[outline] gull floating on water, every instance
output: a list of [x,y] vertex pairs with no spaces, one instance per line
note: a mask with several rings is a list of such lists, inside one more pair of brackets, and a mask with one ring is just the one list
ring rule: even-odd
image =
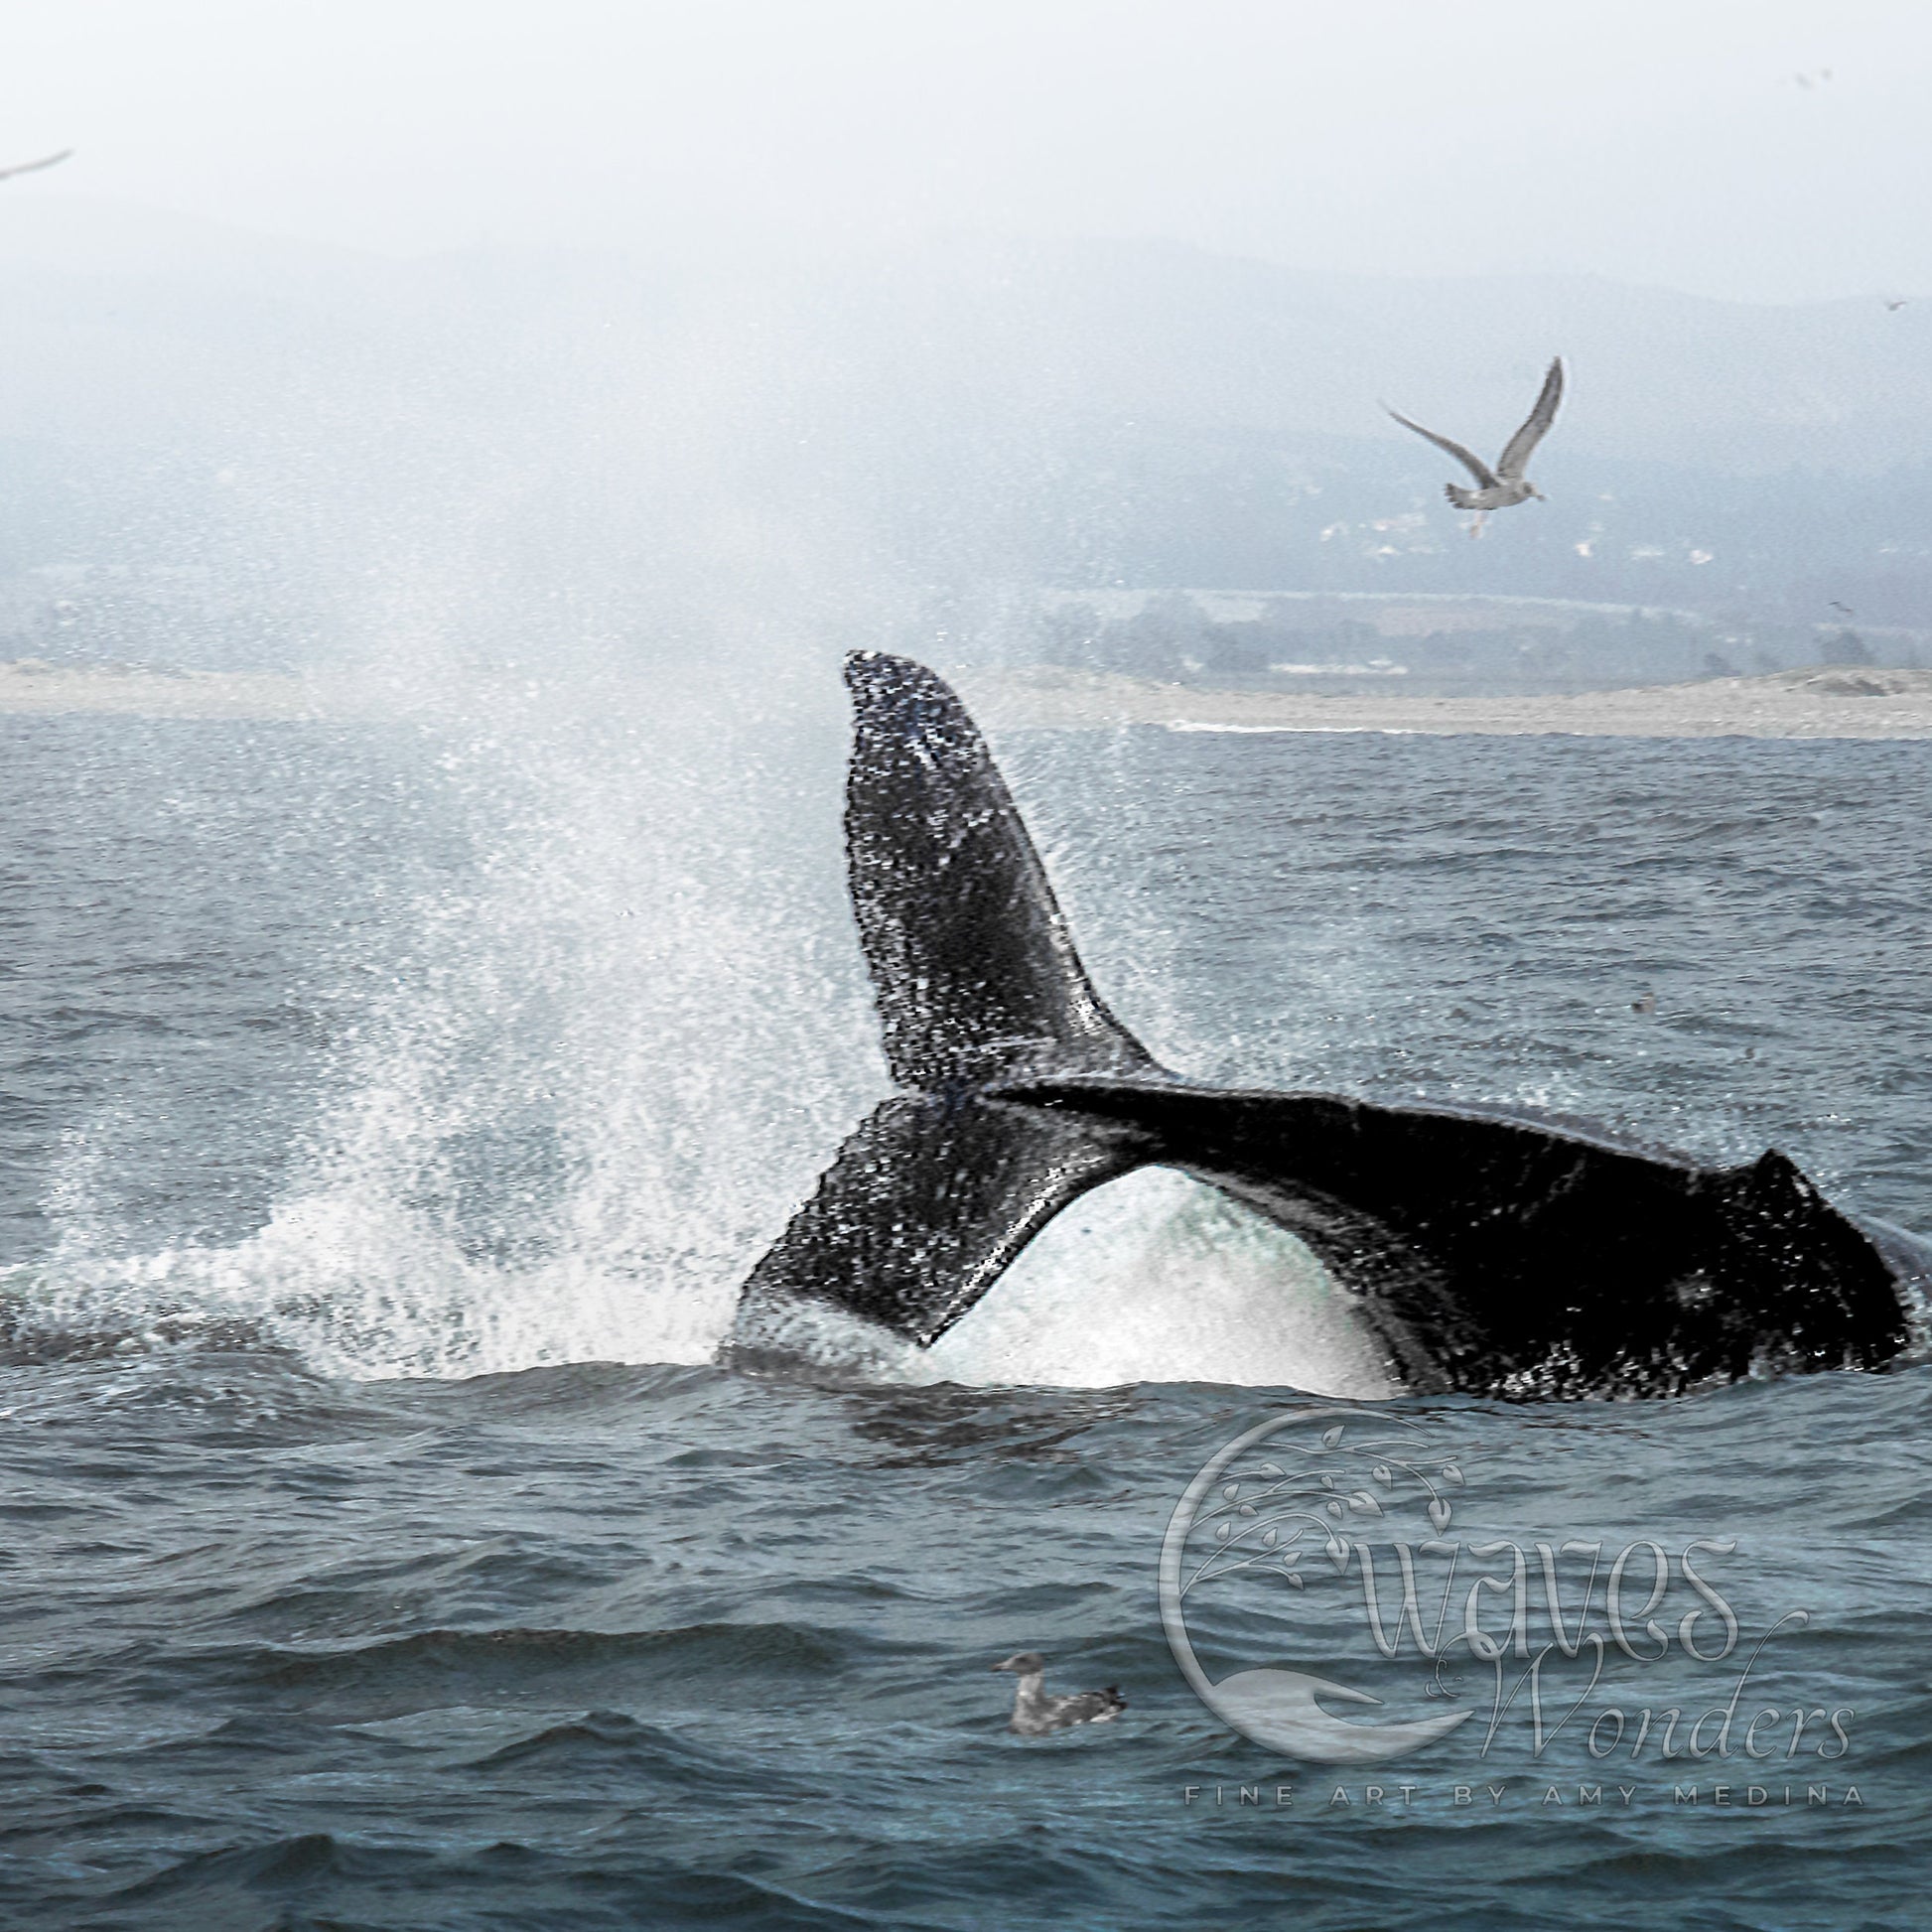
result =
[[1042,1682],[1044,1659],[1038,1652],[1019,1653],[992,1667],[994,1671],[1012,1671],[1020,1677],[1010,1728],[1021,1735],[1039,1735],[1081,1724],[1109,1722],[1127,1707],[1117,1687],[1066,1696],[1055,1696],[1044,1693]]
[[1450,439],[1430,430],[1389,408],[1390,416],[1463,464],[1478,484],[1474,490],[1452,483],[1446,486],[1446,495],[1454,507],[1476,512],[1468,534],[1479,537],[1485,516],[1492,510],[1512,506],[1533,497],[1543,500],[1543,493],[1523,475],[1531,456],[1551,426],[1563,394],[1565,370],[1560,356],[1551,361],[1540,393],[1530,415],[1506,445],[1493,472],[1469,450]]

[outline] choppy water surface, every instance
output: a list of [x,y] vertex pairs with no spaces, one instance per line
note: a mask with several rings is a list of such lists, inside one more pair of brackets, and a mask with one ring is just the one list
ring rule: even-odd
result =
[[[1227,1731],[1184,1688],[1161,1632],[1154,1574],[1170,1512],[1208,1453],[1285,1403],[1282,1391],[1176,1378],[1239,1355],[1255,1302],[1187,1296],[1204,1230],[1125,1215],[1011,1301],[977,1370],[1029,1372],[1107,1388],[822,1387],[744,1381],[706,1365],[744,1271],[882,1080],[836,870],[837,742],[821,733],[762,762],[728,733],[678,759],[612,718],[506,732],[0,720],[1,1509],[0,1920],[28,1925],[263,1927],[1508,1925],[1911,1926],[1922,1922],[1932,1755],[1924,1371],[1741,1387],[1657,1406],[1392,1405],[1457,1472],[1455,1535],[1532,1552],[1540,1546],[1731,1543],[1704,1561],[1741,1627],[1737,1651],[1708,1665],[1683,1655],[1681,1579],[1640,1637],[1539,1752],[1520,1697],[1485,1745],[1492,1691],[1467,1657],[1442,1686],[1411,1656],[1382,1659],[1336,1587],[1244,1581],[1202,1605],[1196,1636],[1215,1673],[1289,1663],[1373,1691],[1394,1717],[1469,1707],[1470,1722],[1414,1760],[1342,1767],[1287,1762]],[[1921,882],[1932,872],[1932,750],[1916,745],[1181,736],[1016,737],[1003,747],[1102,990],[1157,1051],[1191,1073],[1561,1107],[1720,1160],[1779,1144],[1847,1205],[1932,1230],[1932,1035]],[[1048,1654],[1050,1688],[1119,1682],[1131,1709],[1113,1725],[1028,1743],[1002,1727],[1011,1683],[986,1667],[1021,1646]],[[1749,1646],[1782,1617],[1747,1688],[1762,1749],[1685,1750],[1689,1721],[1728,1699]],[[1562,1658],[1547,1686],[1568,1710],[1589,1677]]]

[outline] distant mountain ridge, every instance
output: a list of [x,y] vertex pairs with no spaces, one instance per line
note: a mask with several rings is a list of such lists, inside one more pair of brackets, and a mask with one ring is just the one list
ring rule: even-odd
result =
[[[1542,596],[1830,622],[1840,603],[1867,623],[1924,626],[1932,612],[1932,304],[1753,307],[1571,276],[1417,281],[1308,273],[1158,243],[955,241],[826,263],[677,269],[610,256],[516,249],[400,261],[245,235],[180,217],[45,196],[0,207],[0,579],[28,606],[56,575],[99,649],[137,655],[159,599],[184,661],[290,661],[328,650],[371,581],[440,585],[490,648],[568,621],[638,639],[692,639],[784,612],[918,609],[983,628],[1030,588],[1178,587]],[[1572,393],[1534,468],[1551,500],[1507,512],[1471,544],[1440,493],[1454,467],[1387,420],[1384,400],[1492,454],[1522,416],[1550,353],[1568,358]],[[225,642],[210,646],[187,610],[201,581],[218,587]],[[99,618],[103,576],[117,582],[115,616]]]

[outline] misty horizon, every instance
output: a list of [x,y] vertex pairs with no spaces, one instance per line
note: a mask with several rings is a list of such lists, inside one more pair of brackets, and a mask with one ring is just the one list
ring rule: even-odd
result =
[[476,246],[614,246],[663,259],[806,259],[964,234],[1175,241],[1309,271],[1377,274],[1584,273],[1728,299],[1795,302],[1932,288],[1932,187],[1919,164],[1921,104],[1932,81],[1932,19],[1903,0],[1863,0],[1824,11],[1804,0],[1683,8],[1640,0],[1597,18],[1505,0],[1471,15],[1405,0],[1371,0],[1342,14],[1258,0],[1215,0],[1201,11],[1069,0],[897,9],[872,0],[832,0],[806,13],[764,0],[727,0],[704,10],[561,0],[538,20],[511,4],[287,5],[268,15],[228,0],[185,0],[162,15],[131,0],[98,1],[15,21],[0,123],[17,158],[75,148],[63,169],[9,187],[15,198],[104,196],[300,239],[405,256]]
[[[398,632],[491,661],[686,655],[866,634],[935,651],[1021,658],[1052,645],[1051,597],[1110,589],[1520,598],[1688,612],[1741,640],[1711,659],[1792,663],[1843,621],[1915,635],[1932,624],[1932,299],[1916,103],[1932,80],[1932,21],[1887,0],[1822,13],[1795,0],[1553,22],[1523,0],[1451,19],[1413,0],[1377,0],[1346,15],[1222,0],[1199,16],[1087,3],[903,10],[841,0],[811,14],[745,0],[697,13],[565,0],[539,23],[508,5],[254,9],[197,0],[167,14],[109,1],[25,23],[0,94],[8,156],[76,152],[0,190],[0,614],[20,654],[265,666],[385,652]],[[1456,468],[1390,421],[1384,407],[1498,450],[1557,353],[1572,379],[1529,502],[1472,545],[1442,496]]]

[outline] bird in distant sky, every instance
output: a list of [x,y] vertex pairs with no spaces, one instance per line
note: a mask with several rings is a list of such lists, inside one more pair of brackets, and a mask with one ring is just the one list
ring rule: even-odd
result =
[[1897,312],[1907,305],[1910,298],[1901,298],[1891,299],[1887,298],[1884,303],[1888,312]]
[[1543,492],[1524,477],[1529,460],[1553,422],[1564,391],[1565,372],[1561,356],[1551,361],[1538,398],[1528,418],[1507,443],[1493,471],[1470,451],[1454,441],[1430,430],[1384,405],[1392,418],[1462,463],[1477,483],[1474,491],[1454,483],[1447,484],[1445,494],[1454,507],[1476,512],[1468,534],[1479,537],[1486,515],[1494,509],[1512,506],[1533,497],[1544,501]]
[[52,167],[70,157],[74,150],[67,149],[41,159],[0,169],[0,181]]
[[1831,608],[1841,613],[1848,619],[1856,618],[1856,613],[1852,608],[1837,600],[1829,600]]

